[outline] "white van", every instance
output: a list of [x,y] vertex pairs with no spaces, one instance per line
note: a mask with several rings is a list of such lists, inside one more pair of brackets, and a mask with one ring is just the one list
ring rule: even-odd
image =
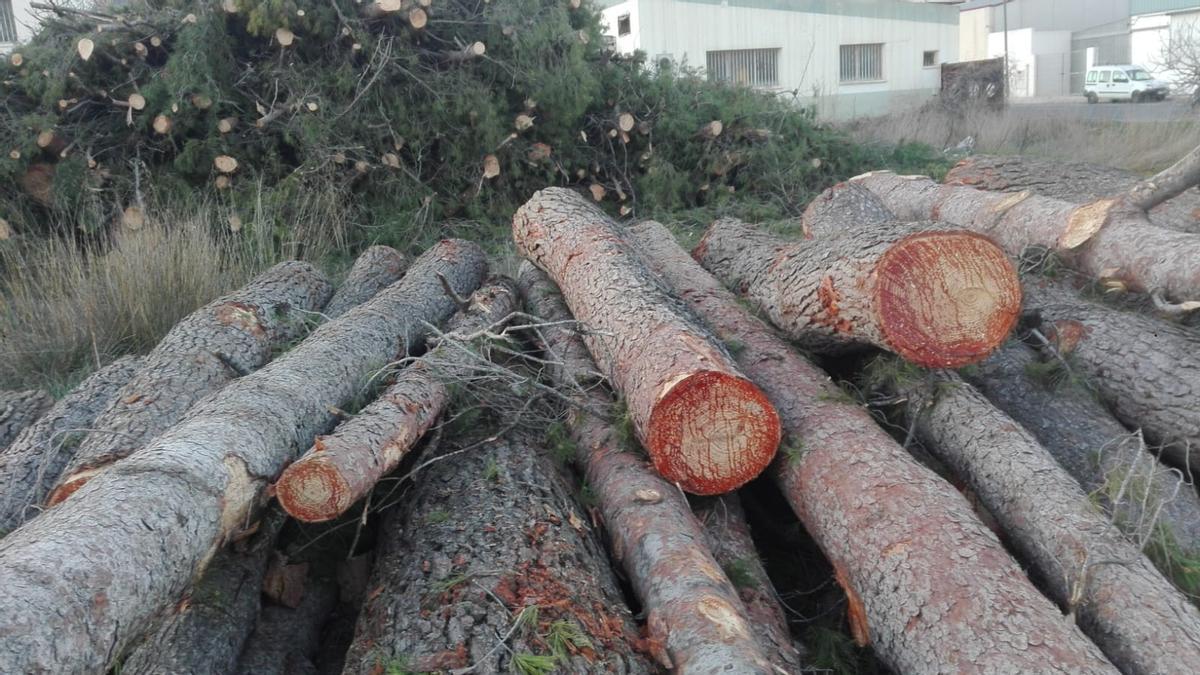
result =
[[1142,67],[1134,65],[1114,65],[1110,66],[1098,66],[1088,69],[1085,77],[1084,90],[1088,103],[1095,103],[1101,100],[1124,100],[1136,102],[1165,99],[1169,93],[1169,84],[1156,79]]

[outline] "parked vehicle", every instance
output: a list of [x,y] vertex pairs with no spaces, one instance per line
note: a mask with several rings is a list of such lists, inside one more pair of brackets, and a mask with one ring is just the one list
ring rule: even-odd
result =
[[1155,78],[1144,68],[1134,65],[1112,65],[1110,66],[1098,66],[1088,69],[1085,78],[1085,95],[1089,103],[1096,103],[1102,100],[1116,101],[1121,100],[1131,101],[1135,103],[1153,100],[1163,101],[1169,94],[1169,83]]

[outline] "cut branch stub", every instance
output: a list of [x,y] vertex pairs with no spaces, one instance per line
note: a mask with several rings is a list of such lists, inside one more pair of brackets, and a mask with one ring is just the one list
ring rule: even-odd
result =
[[1021,293],[1017,273],[1004,252],[986,238],[963,230],[946,230],[937,223],[873,223],[867,227],[849,229],[839,235],[792,243],[728,218],[715,221],[693,253],[706,269],[764,309],[774,324],[808,348],[833,354],[868,345],[887,349],[918,365],[933,367],[959,367],[981,360],[1003,342],[1019,317]]
[[662,287],[621,237],[614,221],[578,194],[560,187],[538,191],[513,217],[513,232],[518,251],[556,280],[575,316],[592,330],[585,339],[591,354],[625,399],[635,431],[663,476],[694,494],[718,494],[730,491],[758,475],[773,458],[779,442],[780,427],[777,413],[761,391],[740,374],[720,344],[693,321],[689,312]]
[[483,179],[491,179],[500,175],[500,166],[498,158],[494,155],[490,154],[484,157],[483,164]]
[[94,41],[88,38],[81,38],[77,43],[77,52],[80,58],[84,61],[89,61],[95,49],[95,45]]
[[224,174],[230,174],[236,171],[238,167],[238,161],[233,157],[225,155],[221,155],[214,158],[213,163],[215,168],[220,172]]

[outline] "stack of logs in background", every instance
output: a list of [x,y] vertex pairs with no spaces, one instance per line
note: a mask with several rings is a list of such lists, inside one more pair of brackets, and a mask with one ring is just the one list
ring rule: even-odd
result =
[[[1158,176],[1071,201],[1020,189],[1022,169],[967,161],[945,183],[884,173],[863,175],[822,193],[799,222],[763,224],[718,219],[689,254],[659,222],[617,224],[581,193],[559,187],[540,190],[513,215],[513,240],[523,261],[501,276],[473,242],[445,239],[412,261],[386,246],[367,249],[337,291],[319,270],[300,262],[284,263],[182,320],[150,354],[109,363],[56,403],[40,391],[5,397],[0,500],[0,672],[247,673],[568,672],[796,673],[810,664],[772,580],[790,576],[759,557],[772,523],[796,518],[823,556],[846,630],[893,672],[1186,673],[1200,665],[1200,614],[1191,593],[1200,547],[1200,502],[1188,472],[1200,455],[1200,335],[1182,319],[1200,297],[1200,234],[1180,230],[1172,201],[1198,182],[1198,150]],[[1118,306],[1094,297],[1097,288],[1150,299]]]

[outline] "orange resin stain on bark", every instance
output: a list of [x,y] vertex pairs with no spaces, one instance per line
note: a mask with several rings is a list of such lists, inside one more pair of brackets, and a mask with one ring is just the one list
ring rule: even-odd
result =
[[780,440],[781,430],[777,412],[763,393],[746,379],[718,371],[700,371],[680,380],[657,402],[650,416],[646,445],[657,471],[669,481],[679,484],[685,491],[702,495],[722,494],[741,486],[761,473],[773,459]]
[[1082,340],[1086,338],[1090,331],[1083,323],[1073,320],[1059,320],[1052,324],[1048,338],[1053,341],[1057,350],[1064,355],[1068,354],[1074,350]]
[[913,235],[898,242],[882,256],[876,270],[875,307],[881,331],[886,342],[894,352],[909,361],[925,367],[956,368],[980,361],[1002,343],[1015,325],[1020,311],[1021,291],[1016,271],[1002,250],[984,236],[966,232],[933,232]]
[[232,302],[223,305],[216,310],[216,319],[224,325],[235,327],[259,337],[265,336],[265,332],[255,307],[244,303]]
[[843,589],[847,596],[847,617],[854,640],[859,647],[866,647],[870,642],[870,635],[864,603],[850,583],[848,575],[843,565],[835,561],[834,566],[836,581]]
[[840,294],[834,289],[832,276],[825,276],[820,283],[818,290],[818,298],[825,312],[825,316],[820,316],[815,319],[818,323],[825,325],[840,333],[850,334],[854,331],[852,323],[844,318],[839,318],[838,304],[841,299]]

